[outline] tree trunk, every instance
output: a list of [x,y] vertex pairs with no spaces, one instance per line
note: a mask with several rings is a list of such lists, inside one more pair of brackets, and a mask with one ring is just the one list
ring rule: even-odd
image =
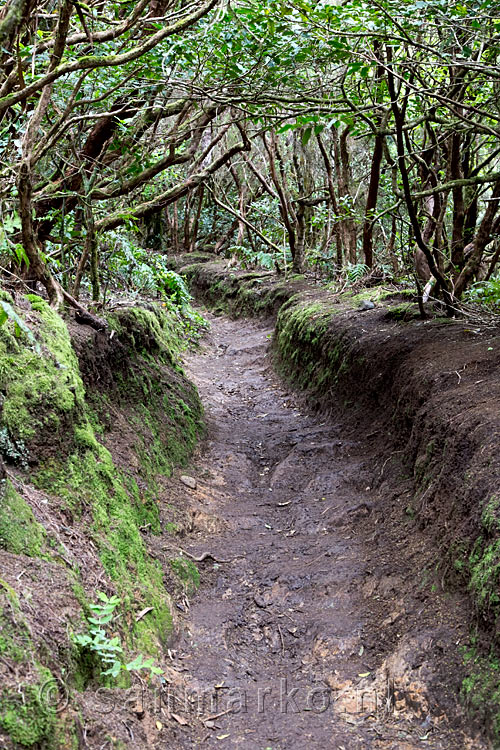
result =
[[352,205],[352,197],[350,191],[350,170],[349,155],[347,143],[347,137],[350,131],[350,126],[346,126],[340,137],[336,129],[333,129],[334,156],[336,169],[340,208],[340,213],[343,217],[340,223],[343,239],[343,244],[348,261],[352,264],[356,263],[357,257],[356,246],[357,242],[356,231],[356,226],[351,215]]
[[29,273],[34,280],[42,283],[46,290],[51,305],[57,307],[63,304],[63,293],[61,287],[55,280],[40,256],[36,242],[33,224],[32,185],[32,177],[28,158],[23,160],[19,171],[18,186],[19,210],[21,222],[21,231],[24,250],[29,261]]
[[389,256],[394,275],[397,276],[399,273],[399,267],[397,257],[395,252],[395,248],[397,232],[397,226],[396,217],[393,213],[392,217],[391,230],[388,243],[387,243],[385,251]]
[[299,202],[296,214],[296,236],[295,253],[293,257],[293,271],[299,274],[303,273],[305,266],[305,249],[306,231],[307,227],[305,218],[306,212],[306,205]]
[[179,251],[179,234],[178,211],[178,201],[175,201],[173,208],[173,217],[172,226],[173,238],[172,236],[173,242],[173,246],[174,254],[177,254]]
[[[375,137],[372,159],[369,184],[365,210],[365,216],[363,228],[363,251],[365,264],[371,269],[373,266],[373,214],[376,210],[380,180],[380,176],[383,151],[384,135],[378,131]],[[386,120],[383,118],[384,125]]]
[[485,248],[491,238],[491,232],[496,215],[498,211],[500,199],[500,182],[496,182],[494,187],[491,198],[489,199],[486,211],[480,224],[473,243],[472,251],[463,269],[455,282],[455,294],[458,298],[466,288],[469,282],[473,279],[479,268]]
[[332,167],[331,162],[320,135],[317,133],[317,141],[324,163],[327,175],[327,183],[331,207],[335,215],[335,219],[332,230],[335,236],[336,244],[336,256],[337,264],[341,269],[343,262],[343,254],[342,235],[339,220],[339,208],[334,184]]
[[215,254],[219,254],[224,246],[226,244],[230,241],[236,230],[239,224],[239,219],[235,218],[232,222],[229,228],[225,234],[217,240],[213,251]]
[[[463,187],[459,186],[454,188],[452,192],[453,200],[453,214],[452,227],[451,250],[451,261],[454,267],[461,269],[464,263],[464,237],[465,207]],[[463,177],[462,170],[460,165],[461,157],[461,133],[453,133],[451,137],[450,164],[450,178],[457,181]]]
[[99,262],[98,243],[95,228],[94,218],[91,204],[89,202],[85,207],[84,213],[87,232],[87,237],[89,238],[91,271],[92,297],[93,301],[98,301],[100,294],[99,269]]
[[295,229],[296,217],[291,206],[291,204],[286,192],[286,185],[281,181],[276,168],[276,159],[277,153],[276,134],[272,132],[269,144],[264,134],[262,137],[269,159],[269,165],[271,177],[279,200],[280,212],[288,237],[289,248],[293,259],[295,258],[296,250],[296,238]]
[[183,229],[183,248],[184,252],[189,252],[190,245],[191,223],[191,210],[193,195],[190,191],[185,199],[184,206]]
[[193,252],[195,249],[197,240],[199,225],[203,203],[204,195],[205,190],[204,185],[201,185],[198,191],[198,202],[192,228],[189,248],[189,252]]
[[246,212],[246,186],[241,182],[235,169],[231,164],[229,170],[235,183],[238,193],[238,211],[241,217],[238,222],[238,233],[236,241],[236,246],[242,246],[246,228],[244,221]]

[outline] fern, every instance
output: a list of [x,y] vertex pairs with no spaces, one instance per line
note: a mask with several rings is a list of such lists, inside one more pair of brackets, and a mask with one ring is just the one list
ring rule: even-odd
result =
[[94,616],[87,617],[88,626],[88,633],[73,635],[72,640],[80,649],[89,651],[97,656],[103,668],[102,675],[107,676],[117,677],[122,670],[129,672],[136,670],[147,669],[151,675],[156,674],[162,674],[163,670],[156,666],[152,658],[144,659],[142,654],[126,664],[122,664],[123,650],[119,637],[115,635],[111,637],[107,634],[105,626],[110,625],[114,617],[114,613],[121,600],[115,596],[107,597],[104,592],[98,592],[99,603],[89,605]]
[[126,288],[132,287],[139,292],[147,292],[167,297],[179,307],[185,307],[191,300],[186,284],[182,277],[167,267],[167,259],[162,255],[152,253],[140,247],[127,237],[118,233],[110,233],[111,238],[114,242],[115,246],[111,261],[110,271],[114,281],[119,281]]
[[356,264],[350,264],[347,269],[347,276],[348,282],[353,284],[359,281],[369,272],[369,268],[366,264],[362,263]]

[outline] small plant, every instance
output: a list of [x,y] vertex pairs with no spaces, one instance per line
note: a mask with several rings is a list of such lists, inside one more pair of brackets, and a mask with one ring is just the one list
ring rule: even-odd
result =
[[149,670],[150,675],[160,674],[164,671],[155,665],[152,658],[146,659],[141,654],[128,663],[122,663],[123,649],[118,636],[109,637],[105,627],[113,621],[115,611],[121,600],[115,596],[109,597],[103,592],[97,592],[101,602],[89,605],[94,616],[87,618],[89,628],[88,633],[73,635],[73,642],[83,650],[87,650],[96,655],[104,668],[100,674],[117,678],[121,671],[128,672],[145,669]]
[[18,265],[25,264],[26,268],[29,268],[29,259],[22,244],[14,242],[9,235],[15,236],[21,228],[21,220],[18,213],[14,212],[13,214],[5,216],[0,222],[0,255],[11,258]]
[[488,281],[480,281],[472,285],[465,295],[466,301],[491,307],[497,310],[500,310],[500,279],[491,279]]
[[191,298],[185,282],[181,276],[175,272],[166,268],[163,256],[154,256],[152,266],[155,279],[159,291],[167,296],[178,306],[182,308],[190,302]]
[[270,270],[274,268],[278,259],[278,258],[275,254],[261,250],[256,252],[253,250],[242,245],[234,245],[228,248],[227,255],[234,256],[237,258],[242,268],[261,267],[265,269]]
[[109,235],[114,246],[114,250],[110,260],[110,274],[115,282],[128,289],[132,289],[142,292],[155,293],[174,302],[176,306],[182,308],[190,302],[191,298],[184,279],[178,274],[167,267],[166,257],[160,254],[149,251],[137,245],[127,236],[114,231]]
[[176,523],[172,522],[167,522],[164,527],[165,531],[168,533],[174,534],[178,533],[179,529],[178,525]]
[[28,470],[28,452],[24,443],[22,440],[15,440],[10,435],[7,428],[4,426],[0,428],[0,453],[8,463],[20,465],[23,469]]
[[366,264],[362,263],[358,263],[356,264],[350,264],[347,269],[347,279],[349,283],[354,284],[360,280],[369,272],[369,268]]
[[40,347],[31,330],[8,302],[4,300],[0,299],[0,326],[5,324],[7,320],[13,321],[14,329],[14,334],[16,338],[21,338],[22,334],[24,334],[37,353],[40,353]]

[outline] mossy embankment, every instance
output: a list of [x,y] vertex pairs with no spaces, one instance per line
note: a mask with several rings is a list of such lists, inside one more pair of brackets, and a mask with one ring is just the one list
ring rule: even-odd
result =
[[214,260],[215,256],[194,254],[173,257],[169,260],[173,269],[181,271],[188,281],[192,293],[214,310],[232,315],[256,315],[269,316],[276,315],[281,306],[294,294],[307,286],[302,276],[293,276],[286,279],[277,277],[273,272],[231,269],[224,261]]
[[[359,429],[379,435],[385,446],[381,476],[386,477],[392,466],[413,477],[413,494],[400,510],[401,534],[406,535],[413,523],[426,534],[440,580],[467,590],[472,607],[471,631],[478,627],[474,648],[468,648],[464,656],[469,674],[463,685],[464,698],[481,721],[488,722],[498,747],[500,740],[500,662],[496,656],[500,647],[500,466],[498,451],[500,432],[500,331],[461,320],[452,321],[439,317],[420,321],[417,308],[408,293],[389,286],[339,294],[298,279],[287,282],[268,273],[237,271],[218,260],[192,264],[186,255],[175,263],[186,274],[196,295],[208,305],[232,314],[277,315],[273,347],[275,366],[285,379],[302,390],[314,406],[334,413],[349,408],[359,423]],[[363,309],[367,300],[374,301],[373,309]]]
[[[126,661],[141,654],[161,665],[163,650],[172,636],[174,622],[167,582],[172,576],[172,567],[152,553],[150,541],[163,531],[162,509],[167,498],[166,480],[176,466],[185,464],[203,430],[202,408],[195,387],[185,378],[179,357],[187,336],[182,316],[170,303],[118,307],[109,316],[109,329],[99,332],[62,318],[36,295],[19,296],[9,303],[35,337],[29,337],[10,319],[0,327],[0,444],[2,467],[0,515],[0,744],[6,748],[54,748],[78,746],[78,729],[86,714],[84,689],[95,690],[103,681],[99,648],[89,649],[77,644],[73,635],[86,632],[99,590],[120,599],[105,638],[117,635]],[[125,669],[116,684],[125,687],[130,680]]]

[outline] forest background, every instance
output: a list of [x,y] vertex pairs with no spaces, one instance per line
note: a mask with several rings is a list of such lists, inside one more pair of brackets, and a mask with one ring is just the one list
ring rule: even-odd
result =
[[283,273],[311,271],[336,282],[372,274],[387,278],[407,278],[409,287],[433,279],[433,296],[441,296],[450,313],[461,297],[498,304],[500,286],[497,271],[500,254],[499,83],[500,17],[497,3],[432,0],[366,2],[249,0],[194,2],[162,0],[106,2],[10,0],[0,12],[0,255],[5,282],[21,278],[31,289],[44,287],[52,305],[68,304],[83,313],[90,297],[101,304],[110,285],[138,291],[170,289],[178,283],[165,264],[165,254],[206,248],[235,258],[245,266],[260,265]]

